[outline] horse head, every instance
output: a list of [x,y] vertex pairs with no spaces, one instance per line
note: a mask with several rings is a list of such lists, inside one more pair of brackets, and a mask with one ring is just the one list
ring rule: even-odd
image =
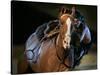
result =
[[61,24],[60,27],[60,35],[61,39],[60,43],[61,43],[64,49],[69,49],[70,47],[71,37],[72,25],[74,13],[74,8],[71,9],[73,10],[70,10],[64,7],[62,7],[60,11],[59,17],[60,23]]

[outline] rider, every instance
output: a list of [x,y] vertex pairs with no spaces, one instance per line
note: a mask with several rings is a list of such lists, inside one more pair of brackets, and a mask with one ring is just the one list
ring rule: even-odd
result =
[[80,51],[81,49],[79,59],[85,54],[87,54],[89,49],[91,46],[91,41],[92,41],[91,37],[91,33],[89,29],[89,28],[85,22],[84,16],[77,10],[75,10],[75,14],[74,18],[75,16],[74,23],[75,31],[76,31],[79,37],[80,41],[80,49],[81,47]]

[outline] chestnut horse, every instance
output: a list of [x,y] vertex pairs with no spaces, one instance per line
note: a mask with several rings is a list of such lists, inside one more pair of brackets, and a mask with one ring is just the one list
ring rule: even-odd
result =
[[73,62],[73,60],[69,55],[70,49],[71,45],[70,47],[71,37],[71,27],[73,26],[71,26],[73,18],[73,13],[74,13],[73,11],[69,12],[70,11],[65,8],[62,8],[60,12],[59,17],[60,24],[59,33],[55,36],[51,38],[45,39],[47,40],[42,41],[41,45],[39,49],[40,49],[40,53],[39,58],[38,58],[36,63],[30,63],[30,65],[33,71],[36,72],[55,72],[67,70],[71,70],[70,69],[73,64],[72,60]]

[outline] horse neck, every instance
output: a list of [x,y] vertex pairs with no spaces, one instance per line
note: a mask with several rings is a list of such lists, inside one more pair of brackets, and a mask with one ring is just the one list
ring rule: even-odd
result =
[[62,42],[62,38],[60,34],[58,34],[56,41],[56,47],[57,51],[56,49],[57,55],[60,59],[64,59],[64,52],[65,54]]

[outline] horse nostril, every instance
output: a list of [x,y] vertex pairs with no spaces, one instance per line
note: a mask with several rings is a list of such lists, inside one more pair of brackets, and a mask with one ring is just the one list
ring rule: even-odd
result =
[[66,41],[63,42],[66,43]]
[[63,42],[68,45],[68,42],[66,41]]

